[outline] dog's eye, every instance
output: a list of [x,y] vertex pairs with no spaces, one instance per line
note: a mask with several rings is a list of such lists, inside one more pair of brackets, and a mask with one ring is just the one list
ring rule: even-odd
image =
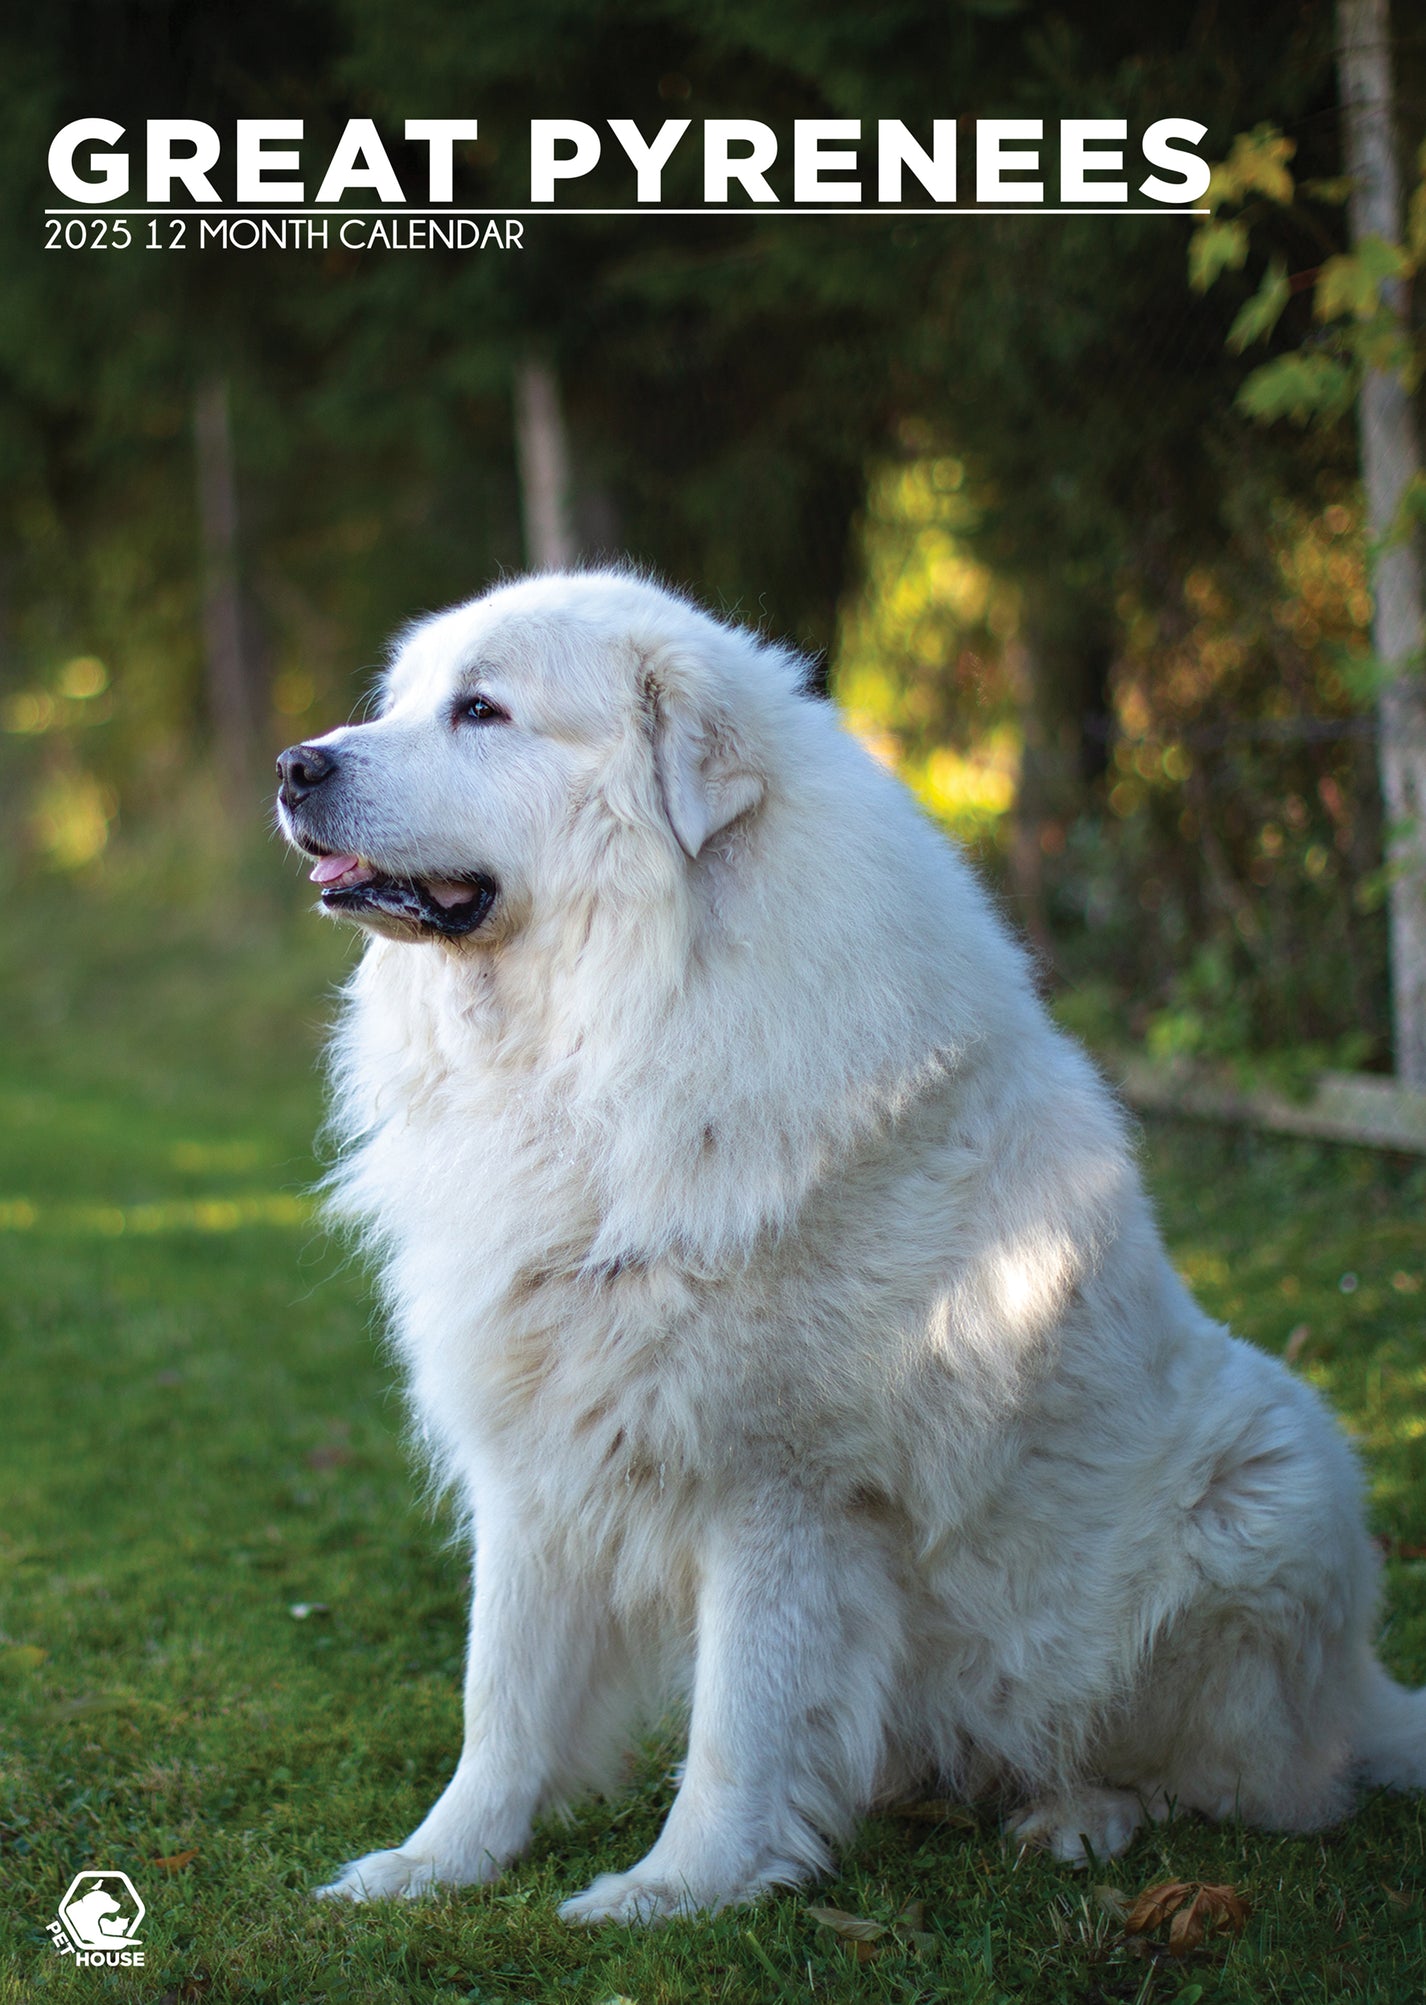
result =
[[508,714],[482,694],[459,701],[455,708],[454,721],[458,724],[486,724],[508,720]]

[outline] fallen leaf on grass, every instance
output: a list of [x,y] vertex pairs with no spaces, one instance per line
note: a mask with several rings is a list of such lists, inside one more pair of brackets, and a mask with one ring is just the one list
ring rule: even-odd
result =
[[893,1934],[918,1955],[925,1955],[935,1948],[935,1937],[925,1926],[925,1901],[912,1898],[903,1908],[892,1925]]
[[853,1915],[835,1908],[810,1905],[806,1911],[812,1919],[850,1941],[871,1942],[889,1933],[887,1925]]
[[1171,1881],[1156,1884],[1143,1891],[1130,1906],[1125,1918],[1125,1926],[1128,1933],[1141,1933],[1150,1931],[1157,1927],[1191,1894],[1190,1883]]
[[152,1858],[150,1863],[169,1872],[181,1871],[200,1856],[196,1848],[181,1851],[171,1855]]
[[923,1900],[909,1900],[892,1923],[888,1925],[834,1908],[811,1906],[806,1909],[807,1915],[843,1938],[857,1961],[866,1962],[897,1944],[921,1956],[934,1947],[935,1937],[924,1927],[925,1911]]
[[1138,1896],[1123,1919],[1126,1934],[1148,1934],[1169,1920],[1168,1948],[1174,1955],[1184,1955],[1199,1946],[1210,1927],[1236,1934],[1245,1926],[1249,1911],[1247,1903],[1233,1886],[1171,1881],[1150,1886]]

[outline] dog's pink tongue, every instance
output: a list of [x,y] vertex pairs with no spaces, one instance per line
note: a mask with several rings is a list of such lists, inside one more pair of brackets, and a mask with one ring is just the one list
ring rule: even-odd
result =
[[328,888],[339,886],[343,888],[369,881],[376,873],[356,856],[335,854],[319,859],[309,874],[309,881]]

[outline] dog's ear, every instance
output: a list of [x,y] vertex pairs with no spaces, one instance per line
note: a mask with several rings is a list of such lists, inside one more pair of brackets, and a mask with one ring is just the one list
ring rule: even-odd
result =
[[702,714],[685,692],[674,690],[651,672],[644,683],[652,716],[654,764],[661,803],[675,836],[690,859],[696,858],[713,836],[762,801],[766,785],[738,743],[731,720]]

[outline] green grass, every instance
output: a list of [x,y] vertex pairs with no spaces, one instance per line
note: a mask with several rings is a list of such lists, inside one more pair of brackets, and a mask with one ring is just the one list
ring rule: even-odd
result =
[[[1097,1875],[1128,1895],[1164,1878],[1234,1883],[1253,1905],[1244,1937],[1183,1961],[1136,1953],[1090,1883],[1034,1857],[1016,1861],[988,1813],[949,1821],[869,1820],[823,1888],[644,1937],[616,1927],[571,1934],[553,1916],[557,1897],[640,1855],[667,1805],[675,1743],[648,1746],[632,1770],[630,1794],[547,1831],[501,1886],[396,1907],[327,1908],[306,1891],[347,1856],[403,1837],[443,1785],[458,1745],[466,1560],[420,1501],[391,1370],[375,1341],[364,1280],[315,1232],[304,1203],[319,1103],[313,1060],[345,943],[258,869],[240,895],[202,879],[13,899],[0,956],[0,1243],[5,1451],[0,1537],[0,1998],[471,2000],[929,1999],[1045,2001],[1420,2000],[1426,1963],[1422,1803],[1377,1795],[1340,1831],[1292,1841],[1190,1822],[1158,1829]],[[1426,1680],[1426,1266],[1423,1168],[1369,1154],[1166,1126],[1148,1133],[1147,1164],[1176,1256],[1209,1307],[1273,1350],[1288,1341],[1360,1439],[1391,1564],[1385,1654],[1399,1674]],[[44,1933],[70,1876],[87,1865],[127,1869],[148,1904],[142,1973],[77,1972]],[[884,1940],[865,1961],[805,1910],[815,1900],[888,1922],[911,1900],[926,1904],[918,1941]],[[153,1862],[193,1851],[178,1871]]]

